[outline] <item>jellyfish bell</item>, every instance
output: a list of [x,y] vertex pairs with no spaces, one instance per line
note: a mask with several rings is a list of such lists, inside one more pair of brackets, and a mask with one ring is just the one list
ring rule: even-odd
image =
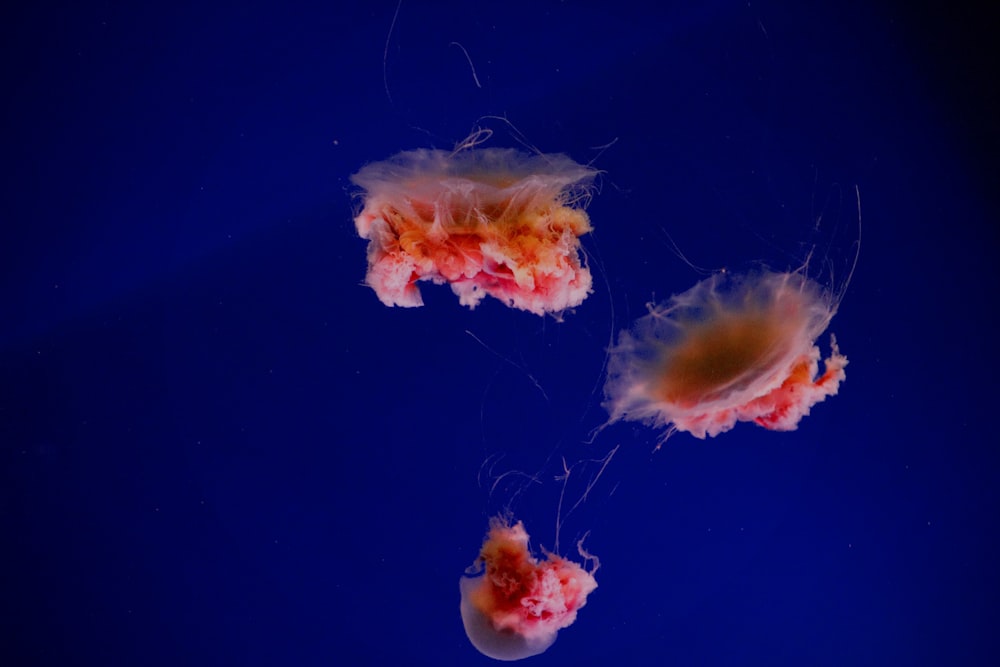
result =
[[460,611],[464,628],[467,636],[474,647],[485,656],[502,661],[515,661],[543,653],[554,643],[557,635],[553,633],[531,637],[525,636],[512,629],[500,629],[495,626],[488,615],[473,605],[470,600],[481,583],[481,576],[476,578],[464,577],[460,582],[461,598]]
[[540,315],[557,314],[581,304],[592,290],[592,276],[581,260],[579,237],[592,230],[585,210],[597,171],[560,154],[528,154],[513,149],[479,148],[470,140],[454,152],[427,149],[404,151],[384,161],[367,165],[350,179],[362,189],[363,206],[354,220],[359,235],[369,241],[366,282],[386,306],[416,307],[424,305],[417,284],[422,281],[450,285],[462,305],[473,308],[488,294],[510,306]]
[[600,564],[578,544],[582,556],[595,564],[589,571],[578,564],[554,554],[547,554],[544,560],[537,559],[529,550],[529,538],[522,523],[511,524],[506,518],[493,518],[477,562],[460,581],[461,600],[460,610],[465,632],[475,648],[488,657],[503,661],[514,661],[543,653],[555,642],[558,631],[575,623],[578,609],[584,606],[588,595],[598,587],[593,576]]
[[743,274],[719,272],[661,304],[649,306],[649,313],[620,335],[610,352],[604,404],[612,421],[635,420],[666,429],[666,437],[677,431],[685,431],[699,438],[717,435],[733,428],[738,421],[750,421],[772,430],[794,430],[813,405],[837,393],[847,362],[831,334],[830,352],[820,373],[820,349],[814,342],[826,329],[837,310],[843,289],[826,289],[807,276],[805,268],[784,274],[761,269]]

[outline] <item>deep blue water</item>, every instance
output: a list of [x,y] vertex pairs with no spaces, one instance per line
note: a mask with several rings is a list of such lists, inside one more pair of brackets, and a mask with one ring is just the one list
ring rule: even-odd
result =
[[[985,19],[956,7],[947,14],[884,3],[572,3],[548,2],[420,3],[394,3],[53,3],[5,13],[0,375],[1,663],[7,665],[491,665],[467,643],[458,614],[458,578],[476,556],[490,516],[507,508],[524,521],[536,547],[554,548],[557,511],[581,501],[595,466],[574,467],[567,485],[556,479],[567,465],[618,453],[563,525],[559,551],[572,556],[579,536],[601,560],[596,593],[552,648],[531,665],[990,665],[1000,660],[997,603],[996,305],[996,75],[984,46]],[[412,148],[450,148],[480,125],[496,130],[490,144],[563,152],[604,172],[588,210],[596,231],[584,239],[596,292],[561,322],[508,309],[494,300],[463,310],[446,287],[426,286],[422,309],[386,309],[363,283],[366,250],[351,221],[360,203],[348,177],[366,163]],[[809,256],[818,274],[840,285],[860,235],[861,259],[831,327],[850,363],[840,394],[818,405],[793,433],[774,433],[746,424],[707,442],[680,433],[657,450],[658,433],[636,424],[601,427],[603,366],[611,338],[655,301],[688,289],[709,270],[796,269]]]

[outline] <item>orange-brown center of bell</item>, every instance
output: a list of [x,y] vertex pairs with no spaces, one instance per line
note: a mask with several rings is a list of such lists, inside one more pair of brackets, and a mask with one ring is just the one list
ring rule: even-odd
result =
[[781,325],[763,313],[743,314],[737,315],[727,314],[690,328],[686,333],[684,341],[666,352],[661,362],[659,382],[655,390],[659,400],[687,407],[709,400],[740,378],[757,369],[766,368],[783,338]]

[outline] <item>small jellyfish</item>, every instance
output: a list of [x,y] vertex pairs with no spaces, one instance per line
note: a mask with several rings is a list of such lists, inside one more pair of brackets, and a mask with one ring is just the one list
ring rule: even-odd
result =
[[472,147],[451,152],[440,150],[404,151],[384,161],[367,165],[350,179],[363,189],[363,207],[354,219],[359,236],[369,240],[366,283],[386,306],[418,307],[424,304],[417,283],[423,281],[450,285],[462,305],[474,308],[488,294],[512,307],[540,315],[557,314],[581,304],[592,290],[592,276],[580,259],[580,236],[591,231],[590,221],[582,207],[589,199],[591,186],[597,171],[560,154],[526,154],[513,149],[479,149]]
[[461,598],[460,610],[466,634],[475,648],[488,657],[503,661],[514,661],[542,653],[555,642],[558,631],[574,623],[578,609],[585,605],[587,596],[598,587],[593,575],[600,563],[578,544],[581,555],[594,565],[589,572],[578,564],[551,553],[546,553],[546,560],[540,561],[533,556],[528,545],[529,538],[521,521],[513,525],[503,518],[493,518],[479,557],[469,573],[460,580]]
[[841,354],[833,335],[822,375],[819,371],[820,350],[814,342],[826,329],[837,309],[839,296],[806,277],[801,271],[786,273],[763,271],[740,275],[718,273],[664,303],[650,307],[650,313],[636,321],[630,331],[622,332],[616,345],[610,351],[604,403],[612,422],[625,419],[667,428],[665,438],[679,430],[703,439],[730,430],[739,421],[751,421],[770,430],[794,430],[813,405],[836,393],[845,376],[846,357]]

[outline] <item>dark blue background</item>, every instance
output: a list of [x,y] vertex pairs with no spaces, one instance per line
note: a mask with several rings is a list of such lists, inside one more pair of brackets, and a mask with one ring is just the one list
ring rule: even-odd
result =
[[[508,507],[525,521],[536,546],[553,547],[562,464],[619,453],[563,527],[561,552],[589,529],[588,548],[602,559],[598,589],[573,625],[535,665],[987,665],[1000,659],[997,635],[996,358],[992,322],[997,303],[995,68],[982,53],[986,20],[973,14],[858,2],[754,3],[511,2],[425,3],[403,0],[392,28],[396,3],[36,3],[3,19],[3,163],[0,361],[1,663],[13,665],[490,665],[466,642],[458,615],[458,577],[475,557],[490,515]],[[446,288],[426,287],[423,310],[386,309],[363,285],[365,244],[354,234],[351,174],[367,162],[413,147],[450,148],[487,115],[505,116],[533,146],[593,163],[605,173],[589,210],[596,232],[585,239],[597,292],[562,323],[485,303],[473,312],[461,309]],[[657,299],[687,289],[702,276],[673,253],[673,243],[698,267],[796,267],[811,249],[840,272],[857,236],[856,185],[862,198],[862,247],[859,267],[831,328],[851,362],[840,395],[816,407],[795,433],[776,434],[746,424],[706,443],[681,434],[655,452],[656,433],[626,424],[600,431],[602,366],[610,337]],[[577,502],[594,466],[572,473],[565,502]],[[492,146],[518,146],[514,131],[495,119]]]

